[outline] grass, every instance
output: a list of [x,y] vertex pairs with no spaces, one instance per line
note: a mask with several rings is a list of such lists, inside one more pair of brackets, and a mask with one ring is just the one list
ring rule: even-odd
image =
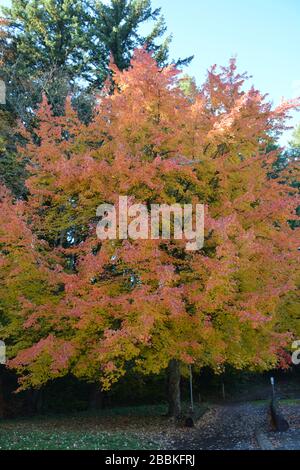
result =
[[279,404],[280,403],[284,405],[300,405],[300,399],[281,399],[283,400],[279,400]]
[[126,433],[93,432],[91,431],[87,432],[57,431],[46,431],[38,429],[29,432],[25,425],[21,427],[16,426],[16,429],[2,434],[0,430],[0,450],[130,450],[140,450],[138,449],[150,450],[155,448],[155,443],[139,441],[136,437]]
[[[0,450],[160,450],[162,435],[164,439],[174,425],[165,417],[167,410],[167,405],[157,405],[129,407],[119,407],[101,410],[94,412],[89,411],[56,415],[43,415],[30,418],[24,418],[4,421],[0,422]],[[204,412],[206,408],[203,404],[197,411]],[[183,409],[187,409],[187,405],[183,405]]]
[[152,450],[158,448],[158,444],[154,442],[145,431],[145,425],[159,425],[166,411],[166,405],[157,405],[155,406],[127,407],[107,409],[94,412],[80,412],[76,414],[52,415],[45,415],[0,422],[0,450],[142,450]]
[[[300,399],[279,399],[279,404],[284,405],[293,405],[295,406],[300,405]],[[260,406],[265,405],[269,405],[271,401],[271,399],[267,399],[269,400],[256,400],[248,402],[251,403],[253,405]]]

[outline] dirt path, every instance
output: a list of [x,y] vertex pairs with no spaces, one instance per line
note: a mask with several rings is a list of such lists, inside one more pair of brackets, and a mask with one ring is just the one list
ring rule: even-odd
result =
[[256,429],[262,429],[268,432],[267,406],[259,404],[249,404],[244,404],[215,406],[206,412],[202,418],[198,423],[196,428],[191,430],[184,430],[179,438],[175,438],[172,443],[172,448],[179,450],[255,450],[259,448],[255,435]]
[[[299,404],[287,404],[281,405],[282,412],[288,421],[290,426],[289,431],[284,433],[277,433],[272,429],[269,412],[269,404],[256,403],[252,403],[215,405],[208,410],[199,421],[194,429],[185,429],[175,435],[171,436],[171,445],[165,447],[170,449],[183,450],[257,450],[261,449],[270,450],[300,450],[300,408]],[[265,445],[260,447],[258,441]],[[262,435],[262,440],[257,437]]]

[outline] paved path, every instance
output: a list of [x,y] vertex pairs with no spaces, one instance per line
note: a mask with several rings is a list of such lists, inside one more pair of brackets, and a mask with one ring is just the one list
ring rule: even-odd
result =
[[256,434],[256,430],[261,429],[268,432],[268,410],[266,405],[256,404],[249,404],[215,406],[207,411],[197,424],[195,429],[184,431],[180,439],[178,438],[173,442],[173,446],[178,450],[243,450],[257,450],[260,448],[257,441]]
[[296,429],[292,429],[287,432],[283,433],[278,433],[268,434],[267,437],[272,446],[272,450],[300,450],[300,430]]
[[300,450],[300,405],[282,405],[281,409],[290,426],[290,430],[284,433],[278,433],[273,431],[271,427],[269,408],[269,404],[253,403],[245,403],[232,405],[228,404],[224,405],[216,405],[209,409],[199,421],[195,429],[185,430],[173,437],[172,442],[172,448],[178,450],[292,450]]

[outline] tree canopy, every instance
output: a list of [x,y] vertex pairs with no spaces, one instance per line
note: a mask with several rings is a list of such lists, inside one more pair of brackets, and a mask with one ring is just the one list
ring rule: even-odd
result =
[[[42,386],[50,380],[70,373],[88,381],[99,382],[107,389],[132,368],[142,374],[155,374],[166,369],[171,360],[179,361],[184,368],[192,364],[197,370],[207,365],[219,374],[227,364],[239,369],[262,370],[289,365],[288,349],[297,330],[297,322],[287,325],[287,312],[281,311],[284,300],[297,295],[299,284],[298,232],[289,225],[299,203],[299,192],[288,184],[300,170],[294,161],[282,171],[279,178],[269,177],[279,152],[266,152],[273,135],[283,129],[288,110],[300,103],[287,102],[274,109],[255,88],[245,91],[247,75],[237,73],[234,59],[227,67],[211,69],[202,88],[182,86],[178,72],[173,66],[161,69],[154,58],[143,48],[135,52],[128,70],[121,71],[112,64],[113,81],[116,85],[112,94],[110,86],[100,95],[90,123],[82,124],[68,99],[63,116],[55,116],[45,96],[37,114],[38,125],[34,139],[24,126],[20,131],[27,145],[19,148],[19,155],[28,160],[27,201],[15,204],[6,189],[2,189],[0,246],[2,251],[0,270],[2,291],[1,309],[5,319],[0,332],[9,345],[10,366],[18,371],[21,388]],[[98,240],[96,230],[97,224],[96,209],[102,202],[118,205],[118,195],[128,195],[132,203],[155,204],[206,204],[205,247],[195,252],[185,251],[185,240]]]

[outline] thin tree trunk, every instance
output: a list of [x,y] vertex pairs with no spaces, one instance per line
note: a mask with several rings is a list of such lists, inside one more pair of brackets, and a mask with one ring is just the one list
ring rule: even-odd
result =
[[0,369],[0,419],[4,418],[5,412],[5,408],[4,391],[4,386],[3,388],[4,382],[3,378],[1,375],[1,367]]
[[43,391],[40,389],[29,389],[27,392],[27,410],[30,415],[34,415],[38,413],[41,413],[43,406]]
[[103,407],[103,392],[102,392],[99,384],[93,384],[90,395],[89,404],[89,408],[95,410],[104,408]]
[[180,365],[179,361],[175,360],[171,360],[168,367],[168,401],[169,405],[168,416],[178,418],[181,413],[181,404],[180,385],[180,381],[181,377],[180,372]]

